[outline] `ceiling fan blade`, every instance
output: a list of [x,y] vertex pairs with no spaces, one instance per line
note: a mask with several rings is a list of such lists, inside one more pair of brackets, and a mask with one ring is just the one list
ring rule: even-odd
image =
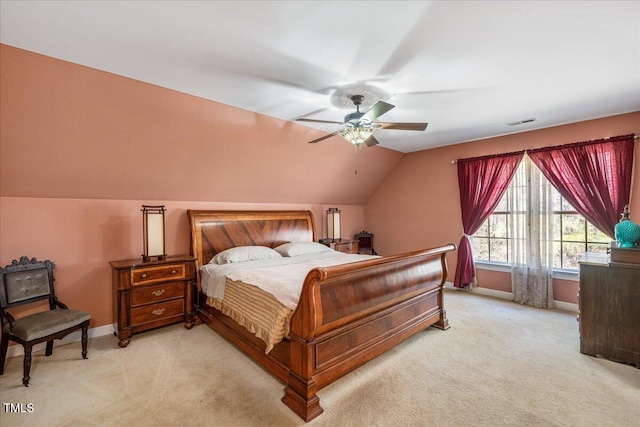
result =
[[381,125],[381,129],[403,130],[424,131],[427,127],[429,123],[389,123],[377,122],[377,124]]
[[365,144],[369,147],[375,146],[375,145],[379,144],[378,140],[372,135],[364,141],[364,145]]
[[319,120],[313,119],[299,118],[295,120],[298,121],[308,122],[321,123],[338,124],[342,124],[342,122],[333,121]]
[[390,104],[383,101],[379,101],[366,112],[362,118],[372,121],[374,120],[388,111],[395,108],[395,105]]
[[336,131],[324,136],[308,142],[309,143],[316,143],[321,141],[332,137],[340,133],[342,131],[340,130],[338,131]]

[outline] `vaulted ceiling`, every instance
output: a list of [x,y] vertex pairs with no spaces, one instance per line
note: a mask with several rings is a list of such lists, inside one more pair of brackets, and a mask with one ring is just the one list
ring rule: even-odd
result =
[[[303,117],[338,122],[355,109],[344,100],[354,93],[365,94],[365,109],[379,98],[397,106],[380,118],[389,122],[429,122],[426,131],[379,130],[376,134],[381,146],[403,153],[640,110],[640,1],[409,1],[319,1],[313,2],[251,1],[148,1],[1,1],[1,42],[10,45],[289,121]],[[297,122],[299,126],[312,126],[328,133],[340,129],[340,125]]]

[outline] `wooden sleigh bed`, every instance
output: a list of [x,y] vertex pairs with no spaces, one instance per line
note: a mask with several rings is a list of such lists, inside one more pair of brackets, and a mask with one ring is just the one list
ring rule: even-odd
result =
[[[201,290],[201,274],[198,272],[198,289],[194,297],[195,311],[201,320],[286,384],[283,402],[305,421],[310,421],[322,413],[317,391],[420,331],[430,326],[445,329],[449,327],[443,303],[443,288],[447,275],[446,253],[455,250],[455,244],[440,247],[331,267],[315,268],[308,273],[302,287],[299,303],[292,315],[289,336],[265,354],[266,344],[226,315],[206,303],[207,297]],[[271,247],[290,242],[314,242],[314,220],[310,211],[225,211],[189,210],[192,253],[201,267],[209,262],[215,254],[232,247],[255,245]]]

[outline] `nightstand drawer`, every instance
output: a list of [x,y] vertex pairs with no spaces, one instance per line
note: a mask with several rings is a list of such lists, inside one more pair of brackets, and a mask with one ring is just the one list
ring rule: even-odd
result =
[[182,298],[184,295],[184,282],[171,282],[165,284],[145,286],[146,287],[137,287],[131,291],[131,306],[136,306],[156,302],[178,298]]
[[184,299],[177,299],[179,300],[174,300],[131,309],[131,322],[132,326],[155,321],[176,316],[180,316],[184,314]]
[[136,286],[145,285],[162,281],[173,280],[181,280],[185,279],[185,264],[170,264],[168,265],[164,265],[134,269],[131,272],[131,285]]
[[337,251],[350,254],[354,254],[358,253],[358,241],[354,240],[348,240],[346,241],[336,242],[333,248]]

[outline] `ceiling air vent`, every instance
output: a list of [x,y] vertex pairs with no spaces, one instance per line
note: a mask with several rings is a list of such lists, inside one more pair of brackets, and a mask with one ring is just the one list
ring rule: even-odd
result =
[[514,126],[532,122],[536,121],[536,119],[534,118],[529,118],[531,119],[526,119],[518,121],[507,123],[507,126]]

